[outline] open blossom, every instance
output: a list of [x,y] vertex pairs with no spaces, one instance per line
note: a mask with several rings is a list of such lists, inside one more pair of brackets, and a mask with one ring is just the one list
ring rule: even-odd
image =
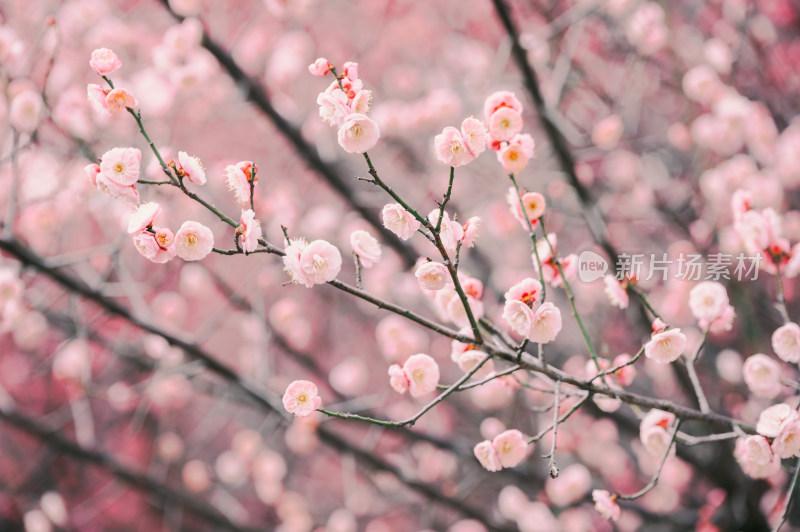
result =
[[135,185],[131,185],[127,186],[118,184],[117,182],[113,181],[101,172],[96,175],[95,182],[97,189],[110,198],[127,202],[135,205],[139,205],[140,197]]
[[331,66],[327,59],[323,57],[319,57],[313,63],[308,66],[308,70],[312,75],[322,77],[326,75],[331,70]]
[[797,411],[789,405],[785,403],[780,403],[766,408],[760,415],[756,427],[756,431],[760,434],[767,437],[775,437],[779,435],[786,425],[794,421],[799,417]]
[[526,192],[520,196],[514,187],[510,187],[507,198],[512,214],[520,223],[525,231],[529,229],[528,221],[530,221],[531,226],[535,227],[539,219],[543,216],[546,209],[546,201],[543,195],[537,192]]
[[94,84],[87,84],[87,98],[92,108],[100,115],[108,115],[109,113],[108,107],[106,101],[107,92],[100,85]]
[[506,171],[513,174],[521,171],[527,164],[528,160],[534,156],[535,143],[532,137],[527,134],[517,134],[508,142],[495,143],[491,146],[496,146],[497,152],[497,158]]
[[545,302],[535,311],[530,330],[528,335],[528,339],[537,343],[548,343],[554,340],[562,328],[562,320],[560,311],[552,302]]
[[202,163],[198,157],[188,155],[185,151],[178,151],[178,162],[180,166],[177,173],[191,182],[197,185],[204,185],[207,180],[204,167]]
[[512,91],[497,91],[486,98],[484,105],[484,115],[487,122],[490,121],[492,115],[498,110],[502,108],[509,108],[518,112],[518,113],[522,113],[523,109],[522,104]]
[[318,395],[318,390],[316,385],[310,381],[302,380],[295,380],[288,386],[282,399],[283,405],[287,412],[291,413],[297,416],[304,417],[309,415],[321,407],[321,399]]
[[339,127],[343,123],[345,118],[353,111],[348,105],[348,98],[340,89],[331,93],[323,92],[318,95],[316,102],[319,106],[319,114],[323,121],[327,123],[331,126]]
[[435,391],[439,382],[440,374],[438,365],[434,359],[426,354],[415,354],[408,358],[403,366],[403,370],[409,382],[409,392],[412,397],[417,397],[428,394]]
[[609,300],[612,305],[621,309],[626,309],[629,304],[629,297],[626,290],[625,290],[620,282],[612,275],[605,275],[604,280],[605,286],[604,291]]
[[503,107],[494,112],[490,118],[488,123],[490,136],[493,141],[509,141],[522,130],[523,122],[521,114],[517,111],[508,107]]
[[447,283],[449,276],[449,272],[444,264],[433,261],[422,263],[415,271],[415,275],[421,288],[428,290],[441,290]]
[[785,362],[794,363],[800,363],[800,326],[795,323],[787,323],[774,331],[771,340],[773,349],[778,357]]
[[523,461],[527,453],[528,444],[521,432],[515,429],[507,430],[497,435],[492,441],[492,446],[497,454],[500,464],[504,467],[514,467]]
[[258,241],[262,234],[260,221],[255,218],[254,210],[248,209],[242,211],[240,219],[240,226],[236,229],[237,233],[241,235],[241,244],[244,251],[249,253],[255,251],[258,247]]
[[212,231],[207,227],[195,221],[185,221],[175,235],[175,245],[178,256],[184,260],[189,261],[201,260],[211,253],[214,243],[214,239]]
[[304,239],[296,239],[290,241],[285,250],[286,254],[283,259],[285,271],[290,275],[293,283],[302,284],[309,288],[316,284],[321,284],[335,279],[341,268],[342,261],[340,252],[336,247],[323,240],[316,240],[308,244]]
[[475,157],[469,148],[467,143],[459,130],[453,127],[445,127],[442,133],[435,136],[434,141],[434,149],[438,160],[447,165],[453,167],[457,167],[465,165],[471,162]]
[[745,361],[743,368],[743,377],[748,387],[754,395],[769,399],[776,397],[781,391],[780,377],[781,370],[779,364],[770,358],[763,354],[754,354]]
[[488,471],[493,472],[499,471],[503,468],[498,455],[493,446],[491,441],[486,440],[479,443],[473,449],[474,454],[482,466]]
[[478,236],[478,232],[481,222],[481,217],[474,216],[469,218],[463,227],[463,233],[462,242],[464,247],[470,248],[474,247],[475,240]]
[[539,280],[531,278],[525,278],[511,287],[509,289],[505,294],[506,300],[518,300],[530,307],[534,307],[539,301],[543,288]]
[[788,458],[794,456],[800,456],[800,419],[795,415],[792,420],[783,424],[780,431],[775,437],[772,444],[772,450],[779,458]]
[[380,137],[380,133],[379,128],[376,122],[367,116],[359,113],[352,113],[345,118],[338,130],[338,141],[341,147],[349,153],[363,153],[375,146]]
[[679,328],[671,328],[658,333],[654,333],[649,341],[645,345],[645,355],[649,358],[661,363],[669,363],[675,360],[681,356],[685,350],[687,341],[686,336],[681,332]]
[[486,149],[487,139],[487,135],[486,126],[479,120],[473,117],[468,117],[462,121],[461,130],[462,137],[468,149],[475,158]]
[[729,302],[728,296],[724,286],[718,282],[710,281],[704,281],[695,286],[690,292],[689,301],[689,305],[693,315],[696,319],[711,322],[720,317],[728,306]]
[[[146,231],[142,231],[135,235],[133,239],[135,247],[140,254],[149,260],[155,263],[163,263],[167,262],[175,257],[177,253],[176,247],[173,244],[172,239],[159,239],[159,234]],[[171,231],[167,230],[171,236]]]
[[382,210],[382,215],[383,225],[403,240],[408,240],[419,228],[421,224],[412,214],[403,208],[400,204],[386,204]]
[[527,337],[531,329],[534,319],[534,312],[531,307],[518,300],[507,300],[505,303],[502,316],[512,331],[522,336]]
[[780,460],[773,452],[767,439],[760,435],[753,435],[737,439],[734,452],[734,456],[745,474],[753,478],[766,478],[780,471]]
[[390,379],[390,385],[397,393],[404,394],[408,390],[410,383],[409,379],[406,375],[401,366],[397,364],[393,364],[388,368],[388,372]]
[[592,497],[595,509],[606,519],[616,521],[620,518],[621,510],[619,506],[616,502],[616,495],[612,496],[607,490],[592,490]]
[[[246,206],[250,203],[251,195],[251,189],[250,180],[253,176],[250,172],[257,173],[257,167],[250,162],[246,161],[242,161],[234,165],[227,165],[223,171],[228,189],[233,193],[236,200],[241,206]],[[257,180],[257,176],[253,179]]]
[[102,155],[100,163],[100,169],[102,174],[111,181],[123,186],[135,185],[140,175],[141,151],[136,148],[113,148]]
[[439,223],[440,209],[434,209],[428,214],[428,219],[433,227],[439,225],[440,229],[439,236],[445,250],[451,253],[456,253],[458,242],[462,240],[463,236],[463,227],[457,222],[450,219],[449,214],[445,211],[442,216],[441,225]]
[[121,67],[122,64],[118,57],[112,50],[105,48],[100,48],[94,50],[91,54],[89,65],[96,73],[102,76],[106,76],[112,73]]
[[310,284],[305,283],[307,287],[317,284],[322,284],[331,281],[336,278],[341,269],[342,261],[341,255],[339,251],[336,247],[324,240],[314,240],[305,247],[300,255],[299,266],[303,272],[305,278]]
[[151,202],[140,204],[134,213],[132,213],[129,219],[127,230],[129,234],[134,234],[143,230],[152,224],[155,218],[160,212],[160,207],[157,203]]
[[365,230],[356,230],[351,233],[350,238],[350,243],[353,250],[359,258],[362,265],[367,268],[371,267],[379,261],[382,254],[382,250],[378,241]]
[[124,88],[115,88],[106,95],[106,109],[111,113],[118,113],[123,111],[128,108],[132,109],[140,106],[134,95]]
[[640,424],[640,440],[648,451],[655,456],[663,456],[671,444],[672,438],[670,431],[675,419],[673,414],[656,409],[652,409],[648,413],[642,420]]

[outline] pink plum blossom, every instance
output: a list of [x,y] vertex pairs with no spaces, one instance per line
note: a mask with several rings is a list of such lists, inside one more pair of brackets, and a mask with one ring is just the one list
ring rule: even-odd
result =
[[616,495],[611,495],[607,490],[596,490],[591,491],[595,509],[606,519],[614,521],[620,520],[621,510],[616,502],[617,498]]
[[101,172],[96,175],[96,188],[110,198],[120,200],[134,205],[138,205],[140,201],[140,197],[135,185],[124,186],[118,183],[107,176]]
[[439,382],[440,373],[438,365],[434,359],[426,354],[415,354],[408,358],[404,364],[402,369],[409,381],[409,392],[412,397],[419,397],[434,392]]
[[134,212],[129,218],[127,230],[129,234],[134,234],[143,230],[152,224],[155,218],[160,212],[160,207],[157,203],[151,202],[140,204]]
[[500,461],[498,454],[494,448],[491,441],[486,440],[479,443],[473,449],[474,454],[482,466],[488,471],[493,472],[500,471],[503,467]]
[[204,258],[211,252],[214,245],[214,239],[212,231],[207,227],[195,221],[185,221],[181,226],[175,236],[175,245],[178,256],[182,259],[188,261],[200,260]]
[[790,322],[780,327],[773,332],[771,340],[773,350],[780,359],[786,362],[793,363],[800,363],[800,325]]
[[754,354],[745,361],[743,368],[743,375],[745,382],[754,395],[769,399],[776,397],[780,393],[781,387],[780,381],[781,371],[779,364],[764,354]]
[[120,113],[128,108],[133,109],[138,107],[139,103],[132,93],[123,88],[115,88],[106,95],[106,109],[111,113]]
[[788,458],[794,456],[800,456],[800,419],[795,415],[792,420],[783,424],[780,431],[775,437],[772,443],[773,452],[780,458]]
[[679,358],[686,348],[687,341],[686,337],[679,328],[672,328],[660,332],[654,333],[651,338],[645,345],[645,355],[649,358],[660,363],[669,363]]
[[462,238],[463,247],[470,248],[474,247],[478,234],[481,223],[481,217],[473,216],[467,220],[463,227],[464,234]]
[[666,453],[672,439],[670,432],[675,419],[673,414],[652,408],[642,420],[640,426],[640,439],[644,446],[652,455],[660,457]]
[[513,92],[507,91],[497,91],[489,96],[485,101],[484,106],[484,115],[486,120],[490,121],[492,115],[498,110],[502,108],[509,108],[521,114],[523,110],[522,104]]
[[403,370],[403,368],[397,364],[393,364],[388,368],[388,372],[390,379],[390,385],[397,393],[404,394],[409,389],[410,381]]
[[383,225],[403,240],[407,240],[413,236],[416,231],[420,228],[421,222],[416,219],[412,214],[403,208],[400,204],[386,204],[382,210],[382,215]]
[[535,311],[530,330],[528,335],[528,339],[537,343],[548,343],[554,340],[562,328],[562,320],[560,311],[552,302],[545,302]]
[[489,119],[488,123],[489,135],[493,141],[509,141],[522,130],[523,122],[521,114],[517,111],[508,107],[503,107],[494,112]]
[[312,75],[322,77],[326,75],[331,70],[331,66],[327,59],[323,57],[318,57],[313,63],[308,66],[308,70]]
[[780,471],[780,460],[773,452],[767,439],[760,435],[753,435],[737,439],[734,452],[734,456],[744,472],[749,476],[753,478],[766,478]]
[[724,286],[718,282],[710,281],[704,281],[695,286],[691,291],[689,297],[689,305],[693,315],[696,319],[711,322],[720,317],[728,306],[729,302],[728,296]]
[[256,218],[253,210],[249,209],[241,211],[240,224],[236,232],[241,235],[241,245],[243,250],[248,253],[256,250],[259,244],[259,240],[262,236],[261,225],[260,221]]
[[336,278],[341,268],[342,261],[340,252],[336,247],[324,240],[314,240],[302,251],[299,264],[307,279],[313,284],[321,284],[331,281]]
[[228,189],[233,193],[236,200],[241,206],[246,206],[250,203],[251,197],[251,186],[250,182],[251,178],[250,170],[255,167],[250,162],[242,161],[234,165],[227,165],[223,171]]
[[347,116],[339,127],[338,132],[338,141],[341,147],[349,153],[363,153],[375,146],[380,137],[380,133],[379,128],[376,122],[367,116],[359,113],[352,113]]
[[453,127],[446,127],[443,131],[434,138],[434,150],[438,160],[447,165],[453,167],[457,167],[465,165],[471,162],[475,158],[466,141],[459,130]]
[[351,247],[358,257],[363,267],[370,268],[380,260],[382,253],[380,243],[368,232],[364,230],[356,230],[351,233],[350,238]]
[[100,169],[103,176],[121,186],[130,186],[135,184],[139,178],[140,174],[141,152],[138,148],[113,148],[102,155],[100,162]]
[[101,115],[108,115],[109,111],[106,100],[107,92],[100,85],[94,84],[87,84],[87,98],[94,111]]
[[609,300],[612,305],[621,309],[626,309],[629,304],[629,298],[628,293],[616,277],[612,275],[605,275],[604,280],[605,286],[604,291]]
[[530,307],[534,307],[538,304],[543,288],[539,280],[531,278],[525,278],[511,287],[509,289],[505,294],[505,300],[515,300],[520,301]]
[[487,134],[486,127],[483,122],[473,117],[468,117],[462,121],[461,130],[462,138],[473,157],[476,157],[486,149],[487,139]]
[[421,288],[428,290],[441,290],[447,284],[449,277],[449,273],[446,266],[441,263],[432,261],[422,263],[415,271],[415,275]]
[[185,151],[178,151],[178,162],[180,166],[177,174],[187,179],[192,183],[198,185],[204,185],[207,180],[204,167],[201,161],[198,157],[188,155]]
[[100,172],[100,167],[97,163],[92,163],[84,166],[84,171],[90,180],[93,186],[97,186],[97,177]]
[[284,408],[290,413],[300,417],[304,417],[309,415],[321,407],[321,399],[318,395],[318,390],[316,385],[310,381],[302,380],[294,380],[287,388],[283,396],[282,400]]
[[141,231],[133,237],[134,245],[140,254],[149,260],[155,263],[163,263],[167,262],[176,256],[177,252],[176,248],[171,242],[164,246],[159,242],[157,234],[147,231]]
[[504,467],[514,467],[523,461],[527,453],[528,444],[521,432],[515,429],[511,429],[498,434],[492,441],[492,446],[497,454],[500,464]]
[[89,63],[90,67],[99,75],[103,76],[107,76],[120,68],[122,64],[117,55],[112,50],[105,48],[100,48],[92,51]]
[[778,403],[767,408],[761,412],[756,427],[756,431],[760,434],[767,437],[775,437],[779,435],[788,424],[798,419],[798,414],[796,410],[786,403]]

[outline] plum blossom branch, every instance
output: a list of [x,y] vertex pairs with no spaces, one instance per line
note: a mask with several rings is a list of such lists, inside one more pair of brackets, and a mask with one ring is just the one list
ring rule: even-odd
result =
[[440,204],[439,216],[436,225],[435,230],[436,234],[440,232],[442,221],[444,217],[445,208],[449,200],[451,195],[454,177],[455,168],[451,166],[449,174],[449,181],[447,189],[444,195],[443,200]]
[[785,507],[780,520],[772,530],[772,532],[778,532],[786,522],[788,519],[789,512],[794,495],[800,470],[800,462],[799,460],[795,467],[788,484]]
[[650,482],[640,490],[633,494],[625,496],[626,495],[617,494],[618,499],[630,501],[635,500],[643,496],[657,485],[664,465],[671,453],[672,448],[676,441],[681,420],[676,420],[672,433],[670,441],[661,459],[656,472]]
[[710,411],[710,407],[708,401],[704,392],[695,368],[695,362],[699,357],[706,342],[710,330],[710,326],[705,329],[699,345],[693,358],[683,356],[688,374],[696,395],[700,409],[702,412],[706,413]]
[[469,371],[435,398],[419,410],[415,415],[402,421],[392,421],[382,420],[351,413],[334,412],[323,409],[318,409],[318,411],[326,415],[340,419],[361,421],[376,425],[397,427],[408,426],[413,426],[422,416],[441,402],[454,392],[459,390],[459,387],[472,377],[487,361],[491,359],[491,355],[487,354]]
[[[529,445],[540,440],[548,433],[552,430],[556,430],[558,423],[562,423],[571,417],[589,398],[591,394],[586,393],[582,396],[569,410],[559,417],[558,416],[558,408],[555,409],[556,413],[554,417],[554,422],[544,429],[528,440]],[[561,381],[555,381],[559,383]]]
[[99,451],[88,449],[67,439],[58,431],[24,415],[7,405],[0,403],[0,419],[67,455],[101,468],[137,490],[150,493],[182,507],[220,528],[233,531],[257,531],[261,528],[250,527],[234,523],[207,502],[198,500],[187,493],[169,487],[160,481],[136,472],[107,455]]
[[558,477],[559,473],[555,457],[555,453],[557,444],[557,439],[559,419],[560,393],[561,380],[556,380],[554,390],[553,418],[552,429],[552,440],[550,452],[544,456],[549,458],[548,468],[550,477],[554,479]]
[[536,233],[526,209],[518,184],[513,173],[509,173],[509,177],[515,189],[516,193],[521,209],[522,215],[526,221],[528,228],[530,237],[539,275],[539,279],[542,289],[542,301],[546,300],[546,284],[543,275],[543,269],[538,249]]

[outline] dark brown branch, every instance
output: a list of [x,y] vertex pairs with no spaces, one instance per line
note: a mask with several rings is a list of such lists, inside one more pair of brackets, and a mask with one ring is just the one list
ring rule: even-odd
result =
[[179,505],[216,526],[226,530],[256,532],[263,529],[235,524],[207,502],[199,500],[182,490],[168,487],[161,482],[127,468],[108,455],[99,451],[87,449],[67,439],[57,431],[12,409],[0,406],[0,419],[34,437],[63,454],[102,468],[118,479],[138,490],[155,495],[171,503]]

